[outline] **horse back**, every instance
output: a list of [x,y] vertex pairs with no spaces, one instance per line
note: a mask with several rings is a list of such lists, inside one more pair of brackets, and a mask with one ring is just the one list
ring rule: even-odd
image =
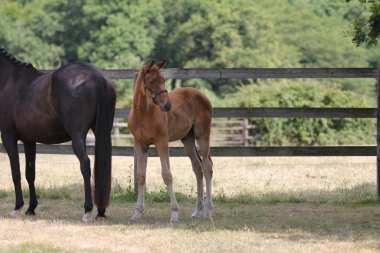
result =
[[210,101],[203,93],[198,90],[194,88],[188,87],[184,87],[173,90],[169,93],[169,97],[172,104],[172,108],[168,113],[168,130],[170,141],[178,140],[184,137],[194,126],[206,128],[210,128],[212,117],[212,105]]
[[106,79],[110,90],[113,89],[113,93],[115,93],[111,82],[104,77],[102,72],[92,65],[84,63],[74,63],[63,66],[50,74],[42,73],[33,68],[27,72],[21,73],[16,76],[9,79],[6,85],[3,86],[0,95],[0,131],[7,132],[16,132],[20,140],[24,140],[50,144],[66,142],[71,140],[68,130],[73,129],[87,132],[89,128],[95,124],[96,116],[96,91],[94,79],[99,78]]
[[[111,105],[116,104],[116,92],[114,87],[109,78],[100,70],[92,64],[84,62],[78,62],[76,63],[68,64],[55,71],[52,76],[52,88],[57,98],[60,116],[65,124],[75,124],[73,122],[82,122],[84,123],[79,123],[75,126],[86,131],[95,124],[97,109],[97,92],[104,92],[103,96],[104,100],[107,96],[110,100]],[[111,106],[110,110],[112,115],[114,114],[114,106]],[[96,87],[104,87],[100,89]]]
[[179,117],[184,114],[187,117],[191,117],[195,119],[203,117],[211,120],[212,116],[212,105],[210,101],[203,93],[198,90],[194,88],[188,87],[179,88],[174,90],[169,93],[169,97],[172,104],[172,110],[169,111],[169,114],[173,114],[175,117]]

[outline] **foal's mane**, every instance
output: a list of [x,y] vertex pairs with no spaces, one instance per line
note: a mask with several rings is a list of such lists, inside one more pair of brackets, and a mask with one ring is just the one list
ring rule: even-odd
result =
[[29,67],[27,66],[33,67],[33,65],[29,63],[23,62],[19,60],[10,53],[4,48],[1,45],[0,48],[0,54],[1,54],[8,58],[12,61],[20,66],[25,66]]

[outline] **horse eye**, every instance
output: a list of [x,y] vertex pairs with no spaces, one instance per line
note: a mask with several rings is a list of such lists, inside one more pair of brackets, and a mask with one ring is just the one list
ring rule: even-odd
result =
[[154,80],[150,80],[149,84],[150,82],[150,85],[154,85]]

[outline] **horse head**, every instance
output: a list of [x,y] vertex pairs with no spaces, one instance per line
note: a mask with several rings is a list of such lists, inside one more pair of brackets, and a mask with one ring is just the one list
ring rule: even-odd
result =
[[[140,72],[141,73],[144,85],[145,95],[152,98],[153,102],[157,105],[159,105],[161,110],[165,112],[169,111],[171,108],[171,103],[165,85],[165,80],[160,71],[165,65],[166,59],[164,60],[156,64],[155,64],[153,59],[148,65],[145,65]],[[146,92],[148,89],[149,93]]]

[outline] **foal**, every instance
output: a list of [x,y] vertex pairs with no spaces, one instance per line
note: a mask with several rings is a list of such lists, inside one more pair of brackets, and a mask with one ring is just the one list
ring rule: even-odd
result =
[[[169,141],[181,140],[192,163],[192,167],[197,179],[197,198],[196,207],[192,217],[199,218],[205,206],[204,218],[211,218],[211,212],[213,207],[212,198],[212,187],[211,183],[213,172],[213,165],[210,154],[210,128],[212,116],[212,105],[206,96],[194,88],[180,88],[168,93],[165,87],[165,80],[159,70],[163,68],[166,63],[166,59],[155,65],[154,60],[141,68],[138,74],[133,100],[133,105],[128,120],[128,125],[134,137],[134,143],[137,161],[138,197],[135,213],[131,219],[137,222],[144,210],[144,187],[146,179],[146,171],[149,145],[155,145],[159,153],[162,168],[161,172],[163,180],[167,186],[170,197],[171,215],[170,221],[178,221],[178,213],[179,207],[173,189],[173,178],[170,170],[169,155]],[[203,176],[206,182],[206,200],[204,204]],[[194,140],[197,140],[201,155],[197,150]]]

